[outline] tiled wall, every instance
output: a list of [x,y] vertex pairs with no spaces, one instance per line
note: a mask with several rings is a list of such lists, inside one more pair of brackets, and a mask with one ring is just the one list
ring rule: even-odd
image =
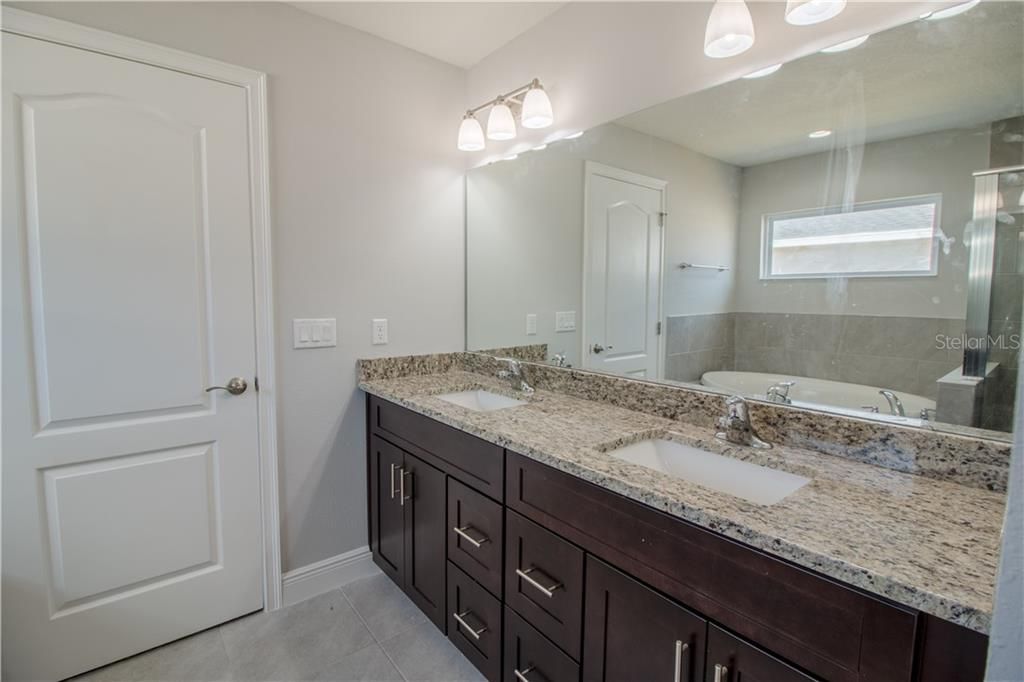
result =
[[731,313],[668,317],[666,379],[696,383],[704,372],[723,369],[799,375],[846,382],[880,386],[933,398],[937,395],[936,380],[958,366],[961,361],[961,352],[937,348],[936,335],[958,337],[963,333],[964,321],[943,319],[834,315],[751,313]]

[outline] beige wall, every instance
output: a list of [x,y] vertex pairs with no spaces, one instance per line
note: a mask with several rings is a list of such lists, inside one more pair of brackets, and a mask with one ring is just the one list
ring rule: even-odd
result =
[[[960,319],[966,316],[967,249],[963,240],[964,228],[972,218],[974,189],[973,172],[988,167],[989,151],[988,125],[974,129],[946,131],[853,147],[849,152],[841,146],[835,152],[811,155],[745,168],[742,175],[736,312],[845,314]],[[826,206],[846,202],[859,202],[937,193],[942,194],[942,232],[956,240],[948,256],[940,251],[938,273],[935,277],[897,277],[761,281],[759,277],[762,218],[764,214]]]
[[[268,72],[271,176],[279,385],[278,393],[284,570],[299,567],[366,544],[364,402],[355,385],[355,361],[362,356],[456,350],[463,346],[463,161],[452,140],[462,108],[465,72],[365,34],[276,3],[127,3],[21,3],[18,7]],[[338,317],[338,348],[295,351],[291,347],[291,319],[295,317]],[[371,318],[389,317],[392,342],[386,346],[370,346]]]
[[[589,160],[667,181],[667,218],[665,236],[664,315],[672,315],[726,311],[731,303],[734,273],[678,269],[680,261],[734,265],[740,169],[674,144],[611,123],[588,131],[582,138],[559,143],[545,150],[469,171],[467,178],[467,313],[468,347],[478,348],[546,342],[551,353],[566,351],[573,365],[580,364],[578,333],[554,332],[554,311],[577,310],[577,329],[583,316],[581,298],[583,241],[584,161]],[[525,335],[525,314],[538,313],[538,336]]]

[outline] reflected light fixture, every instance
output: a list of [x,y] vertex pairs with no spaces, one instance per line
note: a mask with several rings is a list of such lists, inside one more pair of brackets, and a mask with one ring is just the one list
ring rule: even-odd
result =
[[712,58],[726,58],[738,55],[746,51],[754,44],[755,38],[754,25],[748,8],[744,0],[716,0],[707,21],[704,48],[705,55]]
[[787,0],[785,12],[785,19],[787,23],[801,26],[817,24],[833,18],[842,12],[846,5],[846,0]]
[[485,149],[485,142],[483,130],[479,122],[472,113],[467,112],[463,119],[459,129],[458,140],[458,149],[464,151],[479,151]]
[[821,129],[812,132],[808,134],[808,137],[812,139],[818,139],[827,137],[831,135],[832,131],[828,129]]
[[822,49],[821,48],[820,52],[829,54],[843,52],[857,47],[863,44],[870,36],[870,34],[866,34]]
[[490,108],[486,129],[486,138],[501,141],[513,139],[517,136],[515,114],[519,112],[521,124],[526,128],[535,129],[549,127],[554,120],[551,102],[538,79],[533,79],[530,83],[498,96],[491,100],[468,110],[464,116],[460,125],[457,144],[458,149],[464,151],[480,151],[486,147],[484,132],[476,116],[478,112]]
[[567,135],[561,139],[569,140],[576,139],[580,137],[584,134],[584,131],[580,130],[582,131],[577,131]]
[[547,148],[547,144],[545,143],[532,147],[531,150],[534,151],[541,151]]
[[782,65],[781,62],[773,65],[757,70],[743,76],[744,79],[758,79],[775,73],[781,69]]
[[959,15],[968,11],[979,4],[980,0],[969,0],[969,1],[943,9],[921,15],[921,19],[932,20],[939,20]]

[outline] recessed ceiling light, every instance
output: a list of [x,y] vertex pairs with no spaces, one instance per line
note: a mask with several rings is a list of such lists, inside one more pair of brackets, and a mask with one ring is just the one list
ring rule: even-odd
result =
[[743,76],[744,79],[755,79],[765,77],[774,73],[781,69],[782,63],[778,63],[773,65],[760,69]]
[[581,137],[584,133],[584,131],[578,131],[567,135],[562,139],[572,140],[570,139],[575,139]]
[[970,0],[947,8],[922,15],[922,18],[928,20],[939,20],[959,15],[971,9],[979,4],[980,0]]
[[863,44],[870,37],[870,33],[848,40],[820,50],[823,53],[837,53],[849,50],[857,47]]
[[828,129],[822,129],[811,132],[807,136],[812,139],[817,139],[827,137],[831,135],[832,131]]

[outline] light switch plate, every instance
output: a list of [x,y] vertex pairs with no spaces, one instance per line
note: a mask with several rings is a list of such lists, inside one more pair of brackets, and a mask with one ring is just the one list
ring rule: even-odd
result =
[[293,322],[293,348],[300,349],[330,347],[335,347],[337,343],[335,318],[295,318]]
[[388,320],[383,318],[377,318],[372,320],[372,345],[383,345],[388,343]]
[[567,332],[576,330],[576,311],[561,311],[555,313],[555,332]]
[[526,314],[526,335],[537,335],[537,314]]

